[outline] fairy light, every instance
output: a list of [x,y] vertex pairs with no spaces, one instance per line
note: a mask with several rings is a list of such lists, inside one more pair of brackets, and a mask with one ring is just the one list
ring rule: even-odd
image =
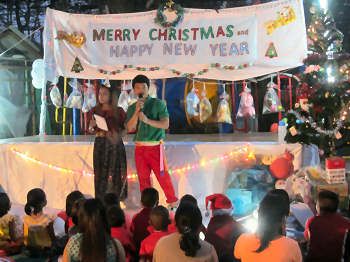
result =
[[[195,170],[199,168],[203,168],[216,165],[220,162],[223,162],[230,159],[236,158],[240,154],[242,155],[244,160],[247,161],[251,160],[255,160],[255,156],[254,152],[250,147],[246,145],[237,149],[225,153],[220,156],[209,159],[204,158],[199,161],[184,165],[184,166],[168,170],[169,174],[174,174],[183,175],[191,171]],[[76,170],[60,167],[53,164],[42,161],[32,156],[28,153],[21,152],[12,146],[10,150],[18,156],[25,160],[38,165],[44,166],[50,169],[56,170],[56,171],[64,173],[81,175],[87,177],[93,177],[95,174],[88,172],[84,170]],[[138,174],[134,173],[127,174],[127,179],[132,181],[137,180]]]

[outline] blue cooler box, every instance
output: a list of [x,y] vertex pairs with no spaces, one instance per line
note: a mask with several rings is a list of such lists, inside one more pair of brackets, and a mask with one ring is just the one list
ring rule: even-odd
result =
[[230,188],[226,190],[226,195],[231,201],[234,207],[233,215],[243,215],[255,209],[252,200],[252,191],[241,189],[234,188]]

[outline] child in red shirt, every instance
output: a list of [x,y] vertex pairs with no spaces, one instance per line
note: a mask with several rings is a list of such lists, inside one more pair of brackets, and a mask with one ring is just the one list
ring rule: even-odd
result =
[[151,210],[158,205],[159,199],[159,195],[157,190],[153,188],[147,188],[142,191],[141,198],[141,204],[143,208],[136,214],[134,216],[131,223],[130,230],[133,235],[133,240],[138,252],[142,241],[150,234],[148,230],[149,223]]
[[111,229],[111,237],[115,239],[118,239],[122,245],[123,245],[127,261],[132,261],[133,254],[135,253],[136,249],[132,241],[131,233],[126,229],[125,224],[125,218],[124,213],[122,209],[116,205],[115,205],[108,207],[107,213],[107,217],[109,225]]
[[211,203],[210,207],[212,211],[212,216],[210,220],[207,228],[207,232],[205,237],[205,241],[209,242],[214,246],[218,256],[219,261],[236,261],[233,255],[234,246],[239,236],[244,232],[243,227],[237,222],[236,222],[232,216],[233,208],[231,201],[223,194],[214,194],[206,197],[206,209],[208,205],[210,201]]
[[150,223],[153,228],[153,232],[141,242],[140,255],[141,261],[152,261],[153,252],[156,244],[160,238],[161,238],[172,233],[168,231],[168,226],[171,222],[169,216],[169,212],[165,207],[161,206],[156,206],[158,207],[153,208],[150,215]]
[[350,221],[342,216],[337,212],[339,201],[338,195],[336,193],[325,190],[319,193],[316,208],[318,214],[308,219],[306,223],[304,235],[309,242],[309,249],[305,261],[309,262],[314,261],[320,262],[327,261],[338,262],[342,261],[343,255],[343,250],[346,233],[350,228]]

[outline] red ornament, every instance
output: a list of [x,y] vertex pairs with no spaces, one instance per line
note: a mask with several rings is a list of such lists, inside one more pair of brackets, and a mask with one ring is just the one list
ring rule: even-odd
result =
[[230,66],[229,69],[232,70],[235,68],[232,66]]
[[180,72],[177,71],[176,74],[179,75],[180,75]]
[[168,22],[166,26],[169,27],[172,25],[169,23]]
[[273,123],[270,127],[270,132],[271,132],[273,133],[278,132],[278,123]]
[[192,72],[192,74],[190,74],[190,77],[193,78],[195,76]]
[[116,71],[112,71],[111,74],[114,75],[116,74]]
[[125,70],[127,67],[128,69],[128,65],[124,65]]
[[203,72],[208,72],[208,69],[203,69]]
[[140,67],[136,67],[136,70],[141,70],[141,68]]
[[153,66],[152,68],[151,66],[150,71],[154,71],[155,70]]
[[282,156],[273,161],[271,165],[270,166],[270,171],[273,176],[278,179],[285,179],[292,175],[294,171],[294,167],[293,162],[294,157],[291,153],[287,152]]
[[220,67],[220,64],[218,63],[215,64],[216,67]]
[[248,64],[244,64],[244,66],[243,64],[244,68],[248,67]]
[[103,73],[103,70],[101,69],[98,70],[100,71],[98,72]]

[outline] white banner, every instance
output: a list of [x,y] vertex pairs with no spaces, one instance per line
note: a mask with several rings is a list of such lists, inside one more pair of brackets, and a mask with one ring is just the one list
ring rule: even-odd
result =
[[93,15],[69,14],[47,8],[44,35],[44,59],[48,66],[53,67],[57,74],[68,77],[83,78],[131,79],[137,74],[145,74],[152,78],[162,78],[183,76],[227,80],[233,80],[244,79],[298,66],[302,64],[302,60],[306,57],[306,32],[303,5],[302,0],[286,0],[245,7],[225,9],[219,11],[198,9],[185,9],[184,18],[175,28],[158,26],[154,21],[157,11],[127,14]]

